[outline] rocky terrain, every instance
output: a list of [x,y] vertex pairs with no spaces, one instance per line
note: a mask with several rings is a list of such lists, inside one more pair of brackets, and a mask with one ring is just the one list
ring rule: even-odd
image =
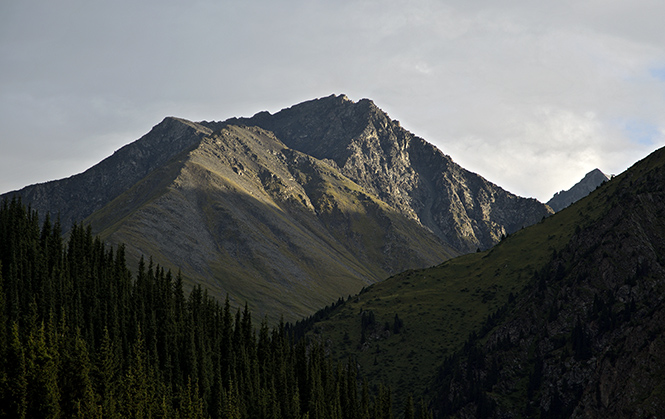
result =
[[34,209],[38,210],[42,217],[49,213],[53,220],[59,216],[63,226],[67,229],[75,222],[79,222],[117,197],[153,171],[170,161],[174,156],[191,147],[199,140],[212,132],[209,128],[179,118],[167,117],[142,138],[123,147],[101,162],[82,173],[64,179],[28,186],[18,191],[10,192],[2,196],[9,197],[17,195]]
[[462,253],[491,247],[503,236],[539,221],[551,212],[538,201],[515,196],[476,174],[463,169],[434,146],[404,129],[367,98],[355,103],[343,95],[327,97],[299,104],[272,115],[264,111],[251,118],[231,119],[222,124],[236,124],[257,125],[273,132],[288,146],[318,158],[332,160],[342,173],[374,195],[409,217],[415,219]]
[[661,149],[595,190],[590,195],[534,225],[512,234],[488,251],[464,255],[430,268],[403,272],[374,285],[345,302],[318,316],[307,328],[310,337],[324,343],[329,353],[340,359],[355,358],[364,377],[390,385],[398,407],[411,392],[429,398],[435,417],[556,418],[581,417],[661,417],[665,412],[664,394],[665,369],[661,360],[665,354],[665,224],[665,149]]
[[598,169],[595,169],[585,175],[583,179],[568,190],[564,190],[556,193],[547,203],[554,211],[559,211],[567,207],[573,203],[585,197],[605,181],[609,180],[609,177]]
[[345,177],[333,166],[312,157],[288,148],[271,133],[257,127],[227,126],[200,142],[197,147],[154,173],[87,219],[107,242],[125,243],[129,256],[152,255],[156,262],[180,268],[189,278],[199,278],[210,291],[221,296],[228,292],[238,304],[247,301],[259,313],[281,313],[290,321],[396,272],[417,266],[431,266],[458,253],[416,222],[405,217]]

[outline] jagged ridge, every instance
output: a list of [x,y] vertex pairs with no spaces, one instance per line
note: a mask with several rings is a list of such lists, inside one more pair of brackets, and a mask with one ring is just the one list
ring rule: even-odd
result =
[[335,162],[342,173],[405,215],[416,220],[459,251],[468,252],[491,247],[503,236],[539,221],[552,211],[536,200],[517,197],[477,175],[462,168],[435,147],[404,129],[367,98],[354,103],[343,95],[325,98],[309,101],[281,111],[273,115],[263,111],[251,118],[232,119],[224,122],[260,126],[275,133],[287,146],[321,159],[329,159]]
[[70,228],[73,222],[79,222],[117,197],[153,171],[165,164],[178,154],[195,144],[197,140],[213,132],[210,128],[179,118],[167,117],[149,132],[138,140],[123,147],[101,162],[82,173],[64,179],[28,186],[18,191],[10,192],[2,196],[10,197],[14,195],[20,196],[24,203],[29,203],[32,209],[38,210],[42,217],[48,213],[54,219],[59,216],[65,229]]

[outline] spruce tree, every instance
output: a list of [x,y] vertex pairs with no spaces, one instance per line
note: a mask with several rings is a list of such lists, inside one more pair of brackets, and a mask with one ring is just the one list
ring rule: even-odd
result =
[[415,419],[415,409],[414,404],[413,397],[410,393],[405,403],[404,408],[404,419]]
[[19,326],[17,322],[13,322],[10,332],[11,338],[7,353],[6,364],[6,386],[3,387],[2,402],[2,409],[8,415],[5,417],[25,418],[28,406],[28,376],[25,352],[20,336]]
[[87,345],[81,336],[80,330],[76,328],[75,334],[67,338],[66,348],[62,357],[61,373],[62,407],[64,417],[88,417],[93,418],[99,416],[96,403],[91,374],[92,368],[88,351]]
[[137,337],[133,345],[130,364],[124,379],[124,387],[123,391],[124,395],[122,405],[125,416],[140,418],[148,417],[150,401],[149,396],[149,383],[147,366],[145,348],[141,330],[139,326]]
[[119,377],[118,372],[120,368],[120,362],[118,352],[118,345],[113,342],[110,336],[108,328],[105,328],[101,344],[98,353],[96,367],[96,387],[101,400],[102,413],[106,417],[115,417],[117,410],[117,399],[119,395],[118,386],[119,388]]
[[44,417],[53,418],[61,417],[60,402],[60,390],[58,384],[57,355],[57,349],[47,347],[45,328],[42,321],[38,326],[29,332],[26,348],[26,361],[27,391],[28,402],[27,417],[36,418]]

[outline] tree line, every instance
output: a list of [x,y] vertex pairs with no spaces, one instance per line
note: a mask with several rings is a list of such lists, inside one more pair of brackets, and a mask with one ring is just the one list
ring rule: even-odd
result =
[[[320,345],[306,338],[294,339],[292,328],[283,323],[271,329],[264,318],[257,329],[247,307],[232,309],[228,298],[222,303],[208,295],[208,291],[197,285],[189,294],[184,293],[183,277],[142,258],[134,275],[127,266],[124,247],[110,248],[92,235],[90,227],[74,224],[65,241],[59,221],[47,217],[40,223],[37,212],[25,207],[19,199],[3,200],[0,212],[0,417],[25,418],[81,417],[86,418],[310,418],[369,419],[395,417],[390,389],[380,384],[372,387],[361,376],[357,363],[352,358],[344,363],[333,363]],[[416,409],[410,397],[398,418],[427,418],[431,415],[424,405]]]

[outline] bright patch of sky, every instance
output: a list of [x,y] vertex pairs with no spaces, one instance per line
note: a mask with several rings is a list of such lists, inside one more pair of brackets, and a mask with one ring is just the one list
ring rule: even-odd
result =
[[652,123],[636,120],[630,120],[625,123],[624,128],[627,136],[633,141],[642,146],[651,146],[663,140],[663,133],[662,129]]
[[665,81],[665,67],[661,67],[659,68],[654,68],[650,69],[650,75],[658,79]]

